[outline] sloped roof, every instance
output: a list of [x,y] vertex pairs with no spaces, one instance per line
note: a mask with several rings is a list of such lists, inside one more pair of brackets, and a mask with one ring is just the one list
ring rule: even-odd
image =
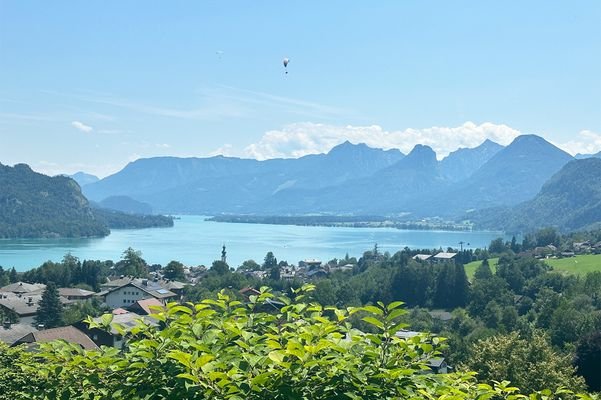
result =
[[439,259],[451,259],[455,257],[458,253],[442,252],[440,252],[434,256],[434,258]]
[[37,331],[36,328],[28,324],[22,324],[13,324],[7,329],[0,325],[0,341],[5,343],[11,345],[16,341],[21,338],[30,333]]
[[105,294],[107,295],[119,289],[127,286],[131,286],[137,288],[150,295],[156,298],[160,299],[164,299],[174,297],[178,295],[166,289],[165,289],[158,285],[148,285],[148,286],[131,282],[126,284],[118,287],[114,287]]
[[139,300],[133,303],[129,308],[131,310],[135,310],[140,309],[144,311],[146,315],[154,314],[159,312],[149,307],[153,306],[164,307],[164,306],[158,299],[154,298],[148,298],[150,299]]
[[46,285],[42,284],[31,284],[24,282],[17,282],[5,286],[0,288],[0,292],[24,293],[34,292],[45,289]]
[[36,315],[39,307],[39,302],[41,299],[41,295],[22,295],[21,297],[13,293],[7,292],[0,295],[0,306],[13,311],[21,317],[25,316]]
[[89,297],[95,294],[95,292],[83,289],[77,288],[59,288],[58,291],[60,296],[66,297],[73,296],[85,297]]
[[423,261],[427,260],[432,257],[430,254],[417,254],[411,258],[415,259],[413,260],[419,260]]
[[98,348],[98,346],[86,335],[78,329],[72,326],[65,327],[53,328],[27,334],[13,344],[14,345],[25,343],[44,343],[56,340],[63,340],[70,343],[78,344],[83,348],[89,350]]

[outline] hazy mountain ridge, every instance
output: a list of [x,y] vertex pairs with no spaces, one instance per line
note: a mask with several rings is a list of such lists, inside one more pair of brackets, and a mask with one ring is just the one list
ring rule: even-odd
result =
[[542,226],[553,226],[564,231],[569,231],[590,228],[601,224],[601,159],[595,158],[588,158],[571,161],[545,183],[538,194],[532,199],[511,208],[490,209],[480,211],[469,217],[477,223],[479,227],[501,229],[512,232],[527,232]]
[[474,148],[461,148],[451,153],[440,162],[441,171],[443,176],[450,181],[457,182],[461,181],[467,178],[481,167],[504,147],[488,139],[480,145]]
[[99,181],[101,179],[96,176],[81,171],[71,175],[66,175],[74,180],[82,187],[88,184],[94,183]]
[[84,192],[96,201],[109,196],[124,195],[149,204],[159,212],[201,214],[238,213],[272,215],[295,215],[316,213],[364,215],[407,215],[411,218],[435,216],[456,217],[471,209],[514,205],[534,197],[547,180],[573,157],[536,135],[518,136],[509,146],[504,147],[487,140],[474,149],[460,149],[439,162],[433,150],[427,146],[418,145],[405,157],[399,151],[374,149],[362,144],[356,145],[346,142],[335,147],[327,154],[310,155],[296,159],[274,159],[262,161],[225,157],[186,159],[164,157],[139,160],[130,164],[117,174],[85,187]]
[[500,206],[510,206],[533,198],[548,179],[568,162],[574,160],[572,156],[536,135],[523,135],[516,138],[510,145],[499,151],[468,178],[451,186],[449,189],[438,191],[437,195],[425,200],[420,211],[424,215],[429,215],[435,213],[448,216],[459,215],[470,210],[481,209]]
[[204,213],[237,212],[247,206],[287,189],[322,188],[341,183],[353,178],[369,175],[403,158],[403,154],[395,149],[386,151],[371,148],[363,144],[353,145],[347,142],[333,148],[328,154],[309,155],[296,159],[273,159],[262,161],[225,157],[179,159],[174,157],[164,157],[139,160],[129,164],[121,171],[94,184],[84,187],[84,193],[96,202],[110,196],[123,195],[150,204],[154,210],[171,213]]

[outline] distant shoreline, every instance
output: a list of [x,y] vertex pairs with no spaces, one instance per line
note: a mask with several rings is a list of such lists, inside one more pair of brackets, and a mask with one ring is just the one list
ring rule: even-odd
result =
[[276,225],[311,226],[336,227],[365,228],[392,228],[402,230],[429,231],[450,231],[469,232],[474,231],[472,224],[463,224],[446,221],[400,221],[385,217],[373,216],[267,216],[245,215],[221,215],[206,218],[207,221],[230,223],[261,224]]

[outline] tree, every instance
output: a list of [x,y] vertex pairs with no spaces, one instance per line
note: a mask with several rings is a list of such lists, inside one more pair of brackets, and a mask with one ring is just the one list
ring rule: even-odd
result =
[[238,269],[241,271],[257,271],[261,269],[261,267],[258,263],[251,259],[243,262],[241,266]]
[[52,282],[48,282],[46,288],[43,292],[39,305],[38,312],[35,318],[36,323],[44,326],[44,328],[51,328],[61,326],[63,322],[63,308],[56,285]]
[[496,254],[500,254],[506,251],[507,249],[504,242],[502,238],[498,238],[493,240],[492,240],[490,244],[489,243],[488,252]]
[[489,279],[493,277],[493,275],[489,265],[488,259],[484,258],[480,266],[477,267],[474,274],[474,279],[477,280]]
[[262,266],[264,271],[271,271],[273,267],[277,267],[278,263],[277,260],[274,255],[271,251],[266,254],[266,255],[264,259],[264,262]]
[[18,282],[18,275],[15,268],[13,267],[12,267],[9,274],[9,279],[10,283],[14,283]]
[[523,390],[531,392],[547,388],[553,390],[563,387],[579,390],[584,390],[584,382],[583,378],[575,374],[575,369],[571,364],[571,356],[555,353],[547,337],[542,331],[536,330],[528,337],[522,337],[517,331],[506,335],[499,335],[479,341],[472,345],[465,366],[472,370],[478,371],[479,378],[487,382],[508,380]]
[[574,362],[578,372],[585,380],[590,391],[601,392],[601,330],[600,330],[581,339],[576,349],[576,354]]
[[124,251],[121,261],[120,261],[115,265],[115,269],[118,274],[129,276],[138,277],[146,277],[148,274],[148,267],[146,261],[142,257],[142,253],[130,247]]
[[550,227],[544,228],[537,231],[535,235],[536,241],[537,246],[542,246],[553,245],[558,246],[560,241],[559,236],[555,228]]
[[9,279],[9,275],[8,271],[5,271],[1,265],[0,267],[0,287],[2,287],[7,285],[10,283]]
[[215,260],[212,264],[210,271],[214,272],[218,275],[225,275],[231,272],[230,271],[228,264],[220,260]]
[[164,278],[172,280],[178,280],[183,281],[185,280],[184,265],[177,261],[170,261],[163,269],[163,274]]

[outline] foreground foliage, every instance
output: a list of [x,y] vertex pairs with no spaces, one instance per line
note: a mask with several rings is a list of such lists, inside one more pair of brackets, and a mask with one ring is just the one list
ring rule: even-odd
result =
[[[396,322],[406,311],[401,308],[402,302],[351,309],[325,308],[315,303],[306,303],[306,292],[310,287],[293,292],[295,299],[276,297],[265,288],[259,296],[251,296],[249,304],[244,304],[222,293],[217,300],[208,299],[196,304],[180,305],[170,304],[165,312],[156,315],[161,328],[153,328],[142,323],[130,333],[128,349],[121,353],[117,349],[104,348],[99,351],[83,351],[75,346],[60,342],[41,345],[41,352],[34,358],[26,356],[23,351],[0,349],[0,356],[10,356],[9,365],[0,365],[0,384],[8,398],[63,399],[390,399],[549,399],[592,398],[586,395],[572,395],[570,391],[559,389],[553,394],[547,391],[526,397],[506,382],[497,383],[493,386],[477,383],[473,373],[458,373],[441,375],[427,374],[426,360],[437,355],[444,339],[422,335],[404,341],[393,334],[405,325]],[[364,333],[353,328],[348,319],[353,314],[362,315],[363,321],[372,326],[378,333]],[[21,385],[16,389],[4,374],[22,368],[19,377]],[[111,315],[106,315],[97,326],[108,328],[111,323]]]

